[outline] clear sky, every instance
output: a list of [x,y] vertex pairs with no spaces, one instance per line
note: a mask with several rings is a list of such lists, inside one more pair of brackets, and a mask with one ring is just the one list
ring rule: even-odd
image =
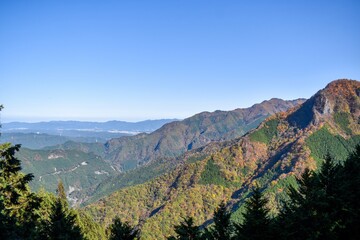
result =
[[42,1],[0,0],[0,103],[6,107],[2,112],[1,121],[76,120],[125,120],[132,121],[162,118],[185,118],[201,111],[230,110],[251,105],[273,97],[292,99],[303,97],[308,98],[331,81],[340,78],[360,79],[360,0],[324,1],[271,1],[243,0],[229,1],[169,0],[157,1],[153,0],[103,1],[98,0]]

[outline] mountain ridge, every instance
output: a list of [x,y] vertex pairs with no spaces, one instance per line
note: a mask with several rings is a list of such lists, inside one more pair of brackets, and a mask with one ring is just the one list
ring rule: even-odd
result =
[[[304,100],[285,101],[278,99],[272,99],[255,105],[249,109],[237,109],[233,111],[217,111],[214,113],[200,113],[183,121],[177,121],[166,124],[161,128],[166,130],[161,131],[154,143],[149,148],[155,151],[160,148],[160,153],[149,157],[149,159],[155,161],[153,165],[151,160],[150,162],[142,165],[146,168],[119,175],[118,171],[106,170],[109,173],[108,178],[100,177],[96,180],[91,179],[97,176],[95,172],[105,170],[98,167],[104,159],[104,168],[113,167],[113,163],[108,160],[108,155],[104,144],[97,140],[96,142],[79,143],[62,138],[60,144],[51,147],[47,144],[55,143],[60,139],[53,139],[46,135],[41,134],[23,135],[19,137],[27,137],[29,144],[25,144],[24,147],[31,146],[37,141],[45,147],[36,151],[32,151],[24,148],[20,153],[22,158],[27,159],[24,163],[24,171],[29,172],[33,172],[38,176],[46,176],[47,182],[39,182],[39,178],[32,184],[37,190],[43,184],[46,189],[53,191],[56,187],[57,177],[60,177],[63,181],[67,190],[75,185],[68,179],[71,179],[77,182],[76,190],[71,192],[70,197],[74,199],[73,203],[78,204],[82,204],[86,201],[93,201],[104,195],[126,186],[141,183],[173,169],[179,162],[177,157],[187,151],[203,145],[209,142],[219,140],[231,139],[242,134],[256,126],[253,123],[254,118],[256,124],[269,115],[274,112],[293,106]],[[96,162],[92,162],[87,166],[80,165],[79,170],[89,175],[83,177],[72,172],[65,171],[65,169],[70,169],[74,168],[83,162],[77,156],[93,158],[91,154],[94,154],[99,157]],[[49,155],[51,151],[58,151],[73,152],[66,157],[59,158],[65,168],[55,176],[52,172],[58,172],[54,168],[60,169],[62,165],[50,160],[45,156]],[[181,150],[175,153],[177,143],[166,137],[167,136],[182,138],[186,143]],[[117,141],[128,141],[128,139],[145,139],[152,134],[141,133],[135,136],[124,136]],[[137,151],[137,147],[141,146],[138,141],[130,142],[135,147],[134,152]],[[209,134],[199,140],[200,144],[196,142],[201,134]],[[16,138],[10,135],[9,138],[14,141],[20,141],[21,138]],[[237,120],[242,127],[237,131]],[[164,145],[170,145],[163,154]],[[129,167],[135,169],[138,167],[136,163]],[[178,135],[178,127],[183,134]],[[38,156],[43,156],[40,162]],[[230,129],[226,124],[230,122]],[[205,133],[201,133],[203,127]],[[191,140],[185,140],[186,136]],[[145,175],[142,170],[147,171]],[[223,123],[223,119],[228,120]],[[194,129],[195,135],[191,130]]]
[[[140,224],[144,239],[164,239],[169,235],[174,234],[172,226],[180,223],[182,218],[186,216],[194,217],[195,224],[205,225],[212,221],[209,217],[219,203],[225,199],[228,205],[233,211],[233,218],[238,221],[242,210],[242,204],[250,192],[252,186],[259,185],[265,192],[272,210],[272,214],[276,214],[279,205],[284,196],[284,188],[295,183],[295,177],[300,175],[306,167],[315,170],[321,165],[322,160],[326,154],[330,154],[337,160],[345,159],[347,155],[353,151],[356,145],[360,143],[359,126],[359,96],[360,82],[356,81],[341,80],[332,83],[318,92],[303,104],[287,111],[270,116],[255,129],[251,131],[244,136],[228,142],[218,150],[211,152],[211,145],[199,150],[196,154],[201,157],[192,161],[192,152],[189,152],[187,158],[172,171],[147,182],[120,190],[85,208],[100,222],[108,224],[113,216],[118,216],[134,224]],[[301,113],[314,113],[310,122],[308,116]],[[332,92],[331,87],[338,89],[335,96]],[[215,148],[221,143],[214,143]],[[330,111],[320,111],[318,110],[330,109]],[[328,102],[329,109],[324,103]],[[350,88],[339,87],[343,85]],[[211,154],[205,154],[205,150]]]
[[127,170],[146,163],[160,157],[176,157],[192,149],[203,146],[212,141],[222,141],[236,138],[241,136],[258,125],[263,120],[270,115],[280,111],[283,111],[302,103],[304,99],[291,100],[287,101],[274,98],[254,105],[249,108],[240,108],[230,111],[202,112],[183,120],[165,124],[164,126],[149,134],[140,134],[135,136],[125,137],[110,140],[106,144],[106,159],[120,169]]
[[132,122],[113,120],[104,122],[86,121],[77,121],[73,120],[65,121],[46,121],[30,123],[28,122],[10,122],[2,124],[2,130],[7,131],[14,129],[17,130],[25,130],[27,127],[31,130],[60,130],[95,129],[106,131],[109,130],[136,131],[143,132],[150,132],[155,130],[167,123],[178,120],[179,119],[158,119],[156,120],[147,120],[136,122]]
[[125,136],[130,136],[145,132],[151,132],[159,128],[169,122],[175,121],[175,119],[161,119],[157,120],[149,120],[138,122],[113,121],[103,122],[68,121],[61,121],[39,122],[35,123],[17,122],[3,123],[1,142],[10,142],[14,144],[20,144],[25,147],[33,149],[39,149],[57,144],[62,144],[67,141],[88,142],[99,142],[104,143],[110,139]]

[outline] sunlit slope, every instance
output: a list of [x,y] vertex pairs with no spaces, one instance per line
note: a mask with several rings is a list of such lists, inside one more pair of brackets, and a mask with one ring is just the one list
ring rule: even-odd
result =
[[171,172],[145,183],[123,189],[85,208],[99,221],[108,224],[114,216],[118,215],[123,219],[141,225],[143,239],[163,239],[173,233],[173,225],[178,223],[186,216],[193,216],[198,224],[207,224],[211,221],[212,213],[221,200],[225,199],[234,212],[233,217],[237,221],[240,215],[241,206],[248,193],[251,186],[257,184],[266,189],[266,194],[269,199],[273,214],[277,212],[278,201],[283,197],[285,186],[294,183],[294,177],[299,175],[305,168],[317,169],[324,155],[328,153],[332,155],[337,159],[342,160],[353,150],[356,144],[360,143],[360,127],[358,121],[360,114],[360,83],[356,81],[344,80],[339,80],[331,83],[324,89],[320,91],[302,105],[286,112],[280,113],[268,118],[255,130],[241,138],[229,142],[215,153],[205,148],[203,153],[196,151],[192,157],[191,152],[183,158],[183,163]]
[[200,113],[182,121],[177,121],[167,124],[150,134],[140,134],[135,136],[112,139],[106,143],[106,159],[114,165],[120,170],[128,170],[152,161],[157,158],[172,157],[176,157],[190,150],[201,147],[213,141],[221,141],[233,139],[242,136],[250,130],[255,128],[268,116],[278,112],[284,111],[305,101],[302,99],[291,101],[286,101],[279,99],[272,99],[255,105],[249,108],[242,109],[238,109],[231,111],[216,111],[211,113],[207,112]]

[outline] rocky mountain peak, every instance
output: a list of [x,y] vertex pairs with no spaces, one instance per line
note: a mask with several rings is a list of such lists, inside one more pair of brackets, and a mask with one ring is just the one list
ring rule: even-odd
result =
[[340,80],[336,80],[328,84],[324,89],[319,91],[315,96],[314,109],[316,116],[325,115],[325,116],[330,114],[344,112],[354,114],[359,116],[360,97],[360,82],[353,80],[342,79]]
[[339,79],[341,80],[336,80],[329,83],[322,91],[323,92],[329,96],[327,97],[334,97],[334,96],[346,98],[350,99],[351,98],[355,96],[359,96],[360,92],[359,91],[360,86],[360,82],[355,80],[343,79]]
[[360,82],[355,80],[340,79],[342,80],[336,80],[330,83],[323,89],[318,92],[308,100],[299,107],[299,109],[288,116],[288,120],[291,125],[301,128],[305,128],[310,124],[317,124],[325,119],[331,117],[334,113],[338,113],[342,112],[351,113],[355,118],[360,116],[359,106],[360,108]]

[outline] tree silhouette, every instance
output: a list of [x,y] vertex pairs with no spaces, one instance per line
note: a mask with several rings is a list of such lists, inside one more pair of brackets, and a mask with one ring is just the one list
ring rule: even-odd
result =
[[291,187],[289,191],[290,200],[286,202],[277,219],[277,231],[281,239],[358,239],[360,235],[359,227],[359,212],[360,182],[359,178],[360,170],[360,149],[358,146],[356,152],[350,155],[343,165],[335,165],[333,159],[329,156],[327,156],[318,173],[307,170],[302,174],[301,178],[297,179],[298,184],[298,188]]
[[181,240],[195,240],[200,239],[201,234],[198,226],[194,225],[194,221],[192,217],[188,217],[190,218],[185,218],[183,222],[180,223],[180,225],[175,226],[175,231],[177,235],[176,237],[173,236],[167,239],[171,240],[176,240],[174,239]]
[[338,176],[337,180],[339,184],[337,188],[338,193],[337,195],[338,199],[341,204],[338,208],[339,208],[337,217],[336,222],[336,226],[335,231],[336,229],[339,239],[359,239],[360,235],[360,200],[359,202],[360,196],[360,145],[358,145],[353,153],[349,156],[347,160],[344,164],[338,171]]
[[298,187],[292,186],[289,189],[289,201],[285,202],[283,207],[277,219],[277,231],[282,239],[317,239],[316,235],[318,227],[318,217],[315,210],[318,203],[318,179],[313,172],[306,169],[299,179],[297,178]]
[[244,219],[242,224],[235,224],[236,231],[236,235],[235,239],[252,240],[250,239],[256,240],[271,239],[270,234],[270,220],[268,216],[269,212],[266,206],[267,202],[267,199],[263,197],[259,187],[253,189],[251,197],[246,201],[245,206],[246,211],[243,215]]
[[59,181],[57,191],[58,195],[56,199],[51,205],[50,216],[42,222],[42,230],[41,235],[42,239],[67,240],[73,239],[75,240],[84,238],[79,227],[77,223],[76,214],[72,209],[69,209],[63,185],[61,181]]
[[36,211],[39,208],[41,200],[37,195],[31,192],[28,184],[33,178],[33,174],[25,174],[21,173],[21,161],[15,157],[15,153],[20,150],[20,145],[11,146],[11,144],[0,145],[0,201],[1,218],[0,222],[6,222],[5,231],[1,234],[12,235],[25,239],[35,238],[37,227],[36,223],[39,216]]
[[224,201],[222,201],[218,207],[214,212],[214,216],[213,221],[214,219],[214,225],[212,229],[210,231],[212,238],[215,239],[222,240],[231,239],[231,235],[233,230],[233,228],[232,224],[230,220],[231,214],[227,209]]
[[136,238],[139,233],[139,231],[130,226],[127,222],[122,222],[119,217],[116,217],[113,221],[109,228],[110,233],[109,240],[132,240]]

